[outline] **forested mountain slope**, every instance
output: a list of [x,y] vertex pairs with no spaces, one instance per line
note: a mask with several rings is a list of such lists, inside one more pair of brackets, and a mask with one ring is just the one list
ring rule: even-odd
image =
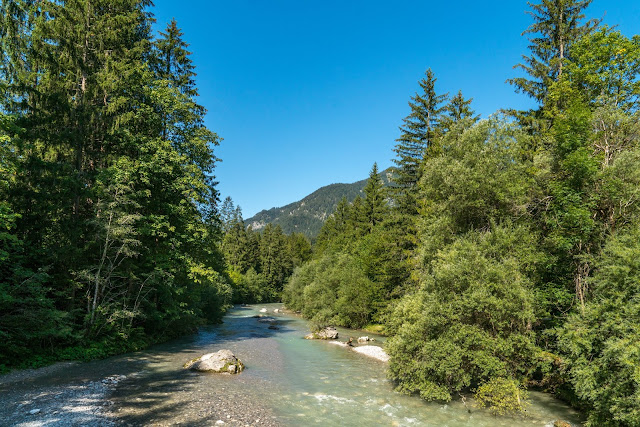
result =
[[[296,232],[301,233],[312,239],[316,237],[326,218],[334,212],[340,200],[345,196],[350,203],[358,196],[362,196],[367,180],[365,179],[357,182],[348,184],[342,183],[331,184],[317,190],[300,200],[282,207],[275,207],[268,210],[264,210],[246,220],[246,224],[255,230],[259,230],[269,223],[280,226],[285,234]],[[390,168],[379,173],[385,186],[389,185],[393,170]]]

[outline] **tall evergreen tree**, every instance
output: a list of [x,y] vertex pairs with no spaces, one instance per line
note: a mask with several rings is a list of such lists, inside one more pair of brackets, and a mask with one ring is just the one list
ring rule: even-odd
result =
[[217,158],[211,155],[209,145],[218,145],[219,137],[204,126],[204,117],[206,110],[195,101],[198,95],[195,80],[195,68],[190,57],[191,53],[187,50],[188,45],[183,39],[183,34],[177,25],[176,21],[172,20],[168,25],[165,32],[160,32],[160,37],[155,43],[155,52],[152,64],[157,80],[157,88],[160,93],[167,91],[172,96],[159,98],[164,102],[160,105],[161,117],[160,130],[162,138],[171,141],[175,148],[204,170],[210,173]]
[[288,254],[286,237],[283,233],[279,225],[274,226],[267,224],[262,232],[260,243],[260,251],[261,273],[266,280],[268,285],[277,292],[281,291],[285,280],[293,270],[293,266]]
[[368,227],[368,231],[372,232],[375,227],[383,221],[386,208],[386,200],[383,185],[383,181],[379,175],[377,163],[374,163],[369,175],[367,182],[364,189],[365,197],[363,203],[363,213],[364,219]]
[[432,70],[428,69],[424,75],[427,76],[419,81],[421,92],[414,95],[409,103],[412,112],[404,119],[401,128],[401,134],[394,149],[397,158],[393,160],[397,167],[395,172],[394,185],[398,207],[410,214],[416,214],[416,205],[413,193],[416,185],[420,178],[420,165],[429,150],[433,150],[439,134],[439,125],[444,109],[442,105],[447,98],[447,94],[437,95],[435,88],[436,79]]
[[514,68],[521,68],[530,78],[520,77],[507,80],[514,85],[518,91],[523,92],[543,104],[550,87],[562,74],[567,63],[571,57],[571,46],[584,35],[590,33],[601,21],[594,19],[584,21],[585,17],[584,10],[590,5],[593,0],[543,0],[537,4],[528,3],[532,10],[528,12],[535,21],[522,35],[530,34],[535,36],[529,39],[531,56],[523,55],[523,63],[517,64]]
[[233,223],[235,207],[233,201],[230,197],[226,197],[223,202],[220,209],[220,218],[222,226],[224,232],[228,232],[228,231]]

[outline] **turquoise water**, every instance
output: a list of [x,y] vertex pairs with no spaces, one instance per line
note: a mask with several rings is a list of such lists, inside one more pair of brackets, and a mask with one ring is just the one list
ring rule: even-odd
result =
[[[550,426],[557,418],[579,424],[578,414],[546,394],[531,393],[532,403],[525,416],[494,417],[486,411],[474,408],[472,402],[428,403],[417,397],[398,394],[385,376],[386,364],[329,342],[302,339],[309,331],[307,322],[294,314],[273,313],[280,305],[237,307],[228,313],[223,324],[199,329],[199,333],[153,347],[148,350],[82,364],[65,365],[23,381],[0,387],[1,392],[11,394],[12,406],[0,409],[0,415],[25,412],[16,405],[24,401],[36,408],[39,400],[66,390],[93,388],[107,378],[115,376],[121,379],[103,398],[101,412],[87,416],[96,420],[90,425],[137,425],[172,426],[177,425],[200,426],[222,425],[239,426],[414,426],[460,427],[465,426]],[[245,364],[246,370],[235,376],[192,372],[183,368],[184,363],[196,357],[225,348],[234,352]],[[86,404],[84,395],[61,401],[55,410],[74,412],[81,410]],[[272,323],[261,322],[255,317],[263,307],[276,320]],[[364,335],[355,331],[339,329],[341,340]],[[374,344],[381,344],[384,339],[378,336]]]
[[[308,323],[304,320],[291,314],[274,314],[273,309],[279,305],[264,305],[237,309],[229,313],[223,325],[217,328],[222,335],[230,338],[238,334],[242,335],[237,343],[237,356],[244,357],[247,370],[241,375],[254,376],[269,384],[269,393],[262,394],[263,402],[273,410],[280,422],[286,425],[319,425],[354,426],[373,425],[406,426],[550,426],[554,420],[563,419],[577,424],[579,420],[576,413],[549,396],[541,393],[531,393],[532,403],[525,416],[496,417],[483,410],[476,409],[471,401],[466,403],[456,402],[446,404],[428,403],[414,396],[406,396],[393,391],[393,387],[385,375],[386,364],[326,341],[307,340],[301,339],[308,331]],[[252,348],[251,330],[261,326],[253,316],[262,308],[267,308],[268,315],[276,318],[279,329],[269,336],[270,346]],[[365,335],[356,331],[339,329],[341,339],[346,340],[350,336]],[[374,344],[379,344],[382,340],[378,339]]]

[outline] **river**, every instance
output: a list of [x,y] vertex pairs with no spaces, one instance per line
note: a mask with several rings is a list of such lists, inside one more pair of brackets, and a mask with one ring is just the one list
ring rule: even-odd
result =
[[[250,307],[236,307],[227,314],[223,324],[201,328],[199,333],[139,352],[88,363],[64,365],[0,382],[0,392],[9,401],[0,403],[0,419],[11,425],[37,426],[50,425],[179,425],[354,426],[474,426],[551,426],[554,420],[562,419],[579,425],[579,415],[549,395],[534,392],[530,393],[532,403],[525,416],[494,417],[484,410],[476,409],[471,402],[428,403],[416,397],[397,394],[385,376],[386,364],[328,342],[301,339],[309,331],[307,322],[295,315],[272,312],[281,305],[268,304]],[[192,358],[224,348],[230,349],[243,361],[247,370],[236,376],[195,373],[181,368],[184,363]],[[269,316],[276,317],[277,330],[267,328],[272,323],[260,322],[255,318],[261,308],[267,308]],[[360,335],[354,331],[340,329],[341,339]],[[384,339],[379,337],[373,344],[380,344]],[[29,416],[28,410],[40,412]]]

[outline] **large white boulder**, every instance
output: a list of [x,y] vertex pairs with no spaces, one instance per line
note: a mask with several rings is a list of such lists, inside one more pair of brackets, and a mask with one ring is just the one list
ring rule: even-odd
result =
[[204,372],[210,372],[234,374],[240,373],[244,368],[244,366],[240,360],[229,350],[224,349],[214,353],[209,353],[188,362],[184,365],[184,368]]

